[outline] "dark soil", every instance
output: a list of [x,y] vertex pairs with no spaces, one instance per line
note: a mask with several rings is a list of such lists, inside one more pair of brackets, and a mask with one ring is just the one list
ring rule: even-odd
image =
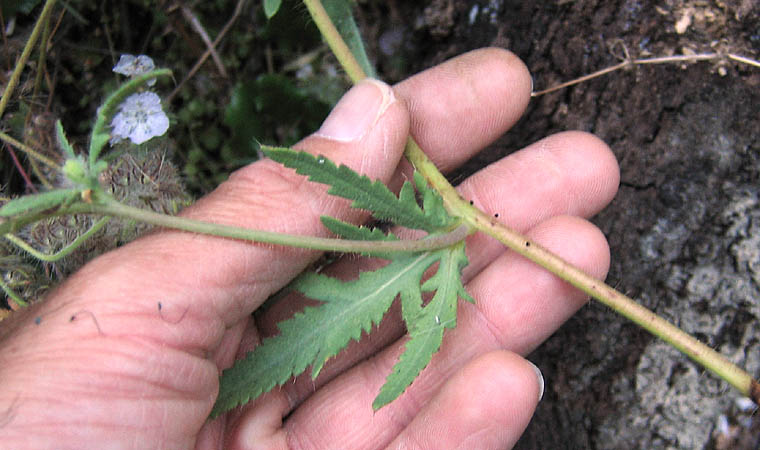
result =
[[[703,62],[691,64],[635,67],[534,99],[520,124],[472,161],[457,178],[549,134],[564,130],[583,130],[596,134],[610,145],[621,164],[621,190],[611,205],[594,220],[610,240],[613,264],[606,281],[703,340],[757,377],[760,373],[760,193],[758,159],[760,155],[760,69],[734,63]],[[760,4],[753,1],[538,1],[467,1],[437,0],[430,2],[391,2],[388,11],[369,5],[363,9],[371,49],[384,76],[395,80],[482,45],[506,47],[520,56],[532,71],[537,90],[619,63],[623,44],[633,57],[726,51],[757,59],[760,54]],[[739,443],[726,443],[727,430],[750,433],[748,419],[737,412],[734,402],[738,393],[662,343],[594,301],[530,357],[544,372],[548,390],[518,449],[575,449],[736,448]],[[730,427],[716,430],[722,414]],[[758,445],[756,435],[742,445]]]

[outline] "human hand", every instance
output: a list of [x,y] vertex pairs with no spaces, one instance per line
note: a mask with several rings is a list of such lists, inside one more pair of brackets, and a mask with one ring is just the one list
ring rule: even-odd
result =
[[[536,347],[586,301],[586,296],[483,234],[468,237],[467,289],[478,304],[460,303],[457,328],[446,333],[441,350],[401,398],[374,413],[371,404],[403,347],[403,324],[394,310],[373,333],[329,361],[316,381],[307,374],[216,420],[206,421],[217,394],[219,372],[276,330],[276,322],[298,309],[304,300],[291,295],[252,319],[251,313],[319,256],[317,252],[249,243],[172,231],[159,231],[93,260],[49,295],[47,300],[18,313],[0,329],[0,425],[7,448],[230,448],[503,448],[513,445],[530,420],[544,386],[533,366],[521,357]],[[460,165],[515,124],[530,98],[531,80],[525,67],[513,54],[494,48],[468,53],[408,79],[391,90],[380,82],[366,81],[349,91],[319,131],[296,146],[397,186],[411,173],[408,163],[399,162],[409,132],[444,173]],[[585,133],[562,133],[547,138],[485,168],[462,183],[460,193],[483,210],[500,213],[498,218],[596,277],[605,276],[610,254],[603,235],[585,219],[605,206],[616,192],[619,176],[616,161],[605,144]],[[270,161],[259,161],[233,174],[228,181],[181,214],[196,219],[292,234],[326,235],[318,217],[325,214],[359,222],[363,218],[344,201],[326,195],[325,189]],[[347,277],[369,261],[349,257],[330,270]]]

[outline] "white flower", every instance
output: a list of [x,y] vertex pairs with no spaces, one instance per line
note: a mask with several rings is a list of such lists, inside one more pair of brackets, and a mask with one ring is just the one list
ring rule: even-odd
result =
[[[140,55],[136,57],[134,55],[126,54],[122,54],[119,61],[113,68],[113,72],[132,77],[144,74],[155,69],[154,61],[149,57],[145,55]],[[155,84],[155,79],[148,81],[148,85],[151,86]]]
[[112,145],[128,138],[135,144],[141,144],[154,137],[163,135],[169,127],[169,120],[162,109],[160,97],[152,92],[143,92],[130,95],[119,107],[119,111],[114,117],[111,123],[112,130],[110,143]]

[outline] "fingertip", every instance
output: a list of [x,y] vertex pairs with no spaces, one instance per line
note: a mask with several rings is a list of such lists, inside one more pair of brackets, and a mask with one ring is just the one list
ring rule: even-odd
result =
[[409,113],[403,100],[396,95],[391,87],[382,81],[367,78],[351,88],[341,99],[317,131],[297,144],[295,148],[306,150],[313,154],[320,154],[375,178],[388,179],[401,157],[409,131]]
[[488,47],[470,52],[475,59],[483,66],[482,70],[490,76],[495,78],[491,80],[495,87],[504,86],[508,88],[508,95],[511,101],[519,102],[516,108],[522,111],[526,108],[530,100],[533,87],[533,80],[529,70],[525,64],[517,55],[506,49],[497,47]]
[[353,142],[360,139],[373,129],[385,114],[389,107],[396,102],[396,98],[390,86],[381,81],[373,79],[365,79],[354,86],[342,97],[314,135],[338,142]]
[[[468,292],[478,300],[477,311],[461,316],[459,327],[472,321],[472,327],[481,326],[485,320],[491,325],[489,329],[501,347],[525,355],[533,350],[588,301],[588,295],[550,272],[513,252],[505,252],[492,262],[467,285]],[[544,221],[529,230],[527,234],[533,242],[597,279],[604,279],[609,268],[610,252],[606,239],[602,232],[590,222],[576,216],[557,216]]]
[[403,448],[408,445],[418,448],[512,448],[529,423],[537,405],[542,387],[534,365],[514,353],[503,351],[494,351],[478,357],[453,376],[400,435],[390,448]]
[[[532,363],[515,353],[503,350],[489,352],[480,356],[465,367],[457,377],[468,378],[477,380],[478,388],[475,395],[475,399],[483,403],[484,407],[491,409],[495,417],[501,416],[511,424],[527,424],[543,394],[544,388],[544,379],[540,369]],[[473,391],[457,391],[464,401],[466,396],[473,397]],[[452,381],[457,382],[455,377]]]
[[535,372],[538,389],[538,403],[542,400],[544,394],[545,386],[545,380],[541,371],[539,367],[532,363],[533,362],[528,361]]
[[422,72],[398,84],[394,88],[397,94],[407,102],[412,120],[411,132],[417,142],[441,170],[450,170],[465,161],[499,137],[518,121],[530,100],[531,86],[531,77],[524,63],[511,52],[498,48],[485,48],[468,52]]

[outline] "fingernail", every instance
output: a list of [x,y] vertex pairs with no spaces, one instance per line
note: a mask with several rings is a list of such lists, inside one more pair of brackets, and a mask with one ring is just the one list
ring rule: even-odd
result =
[[395,97],[391,88],[385,83],[372,79],[363,81],[348,91],[341,99],[315,134],[328,139],[344,142],[349,142],[361,139],[375,124],[391,104],[395,102]]
[[534,364],[532,362],[528,361],[531,365],[536,375],[539,387],[539,391],[538,400],[540,402],[543,396],[544,392],[545,382],[542,373],[538,367]]
[[531,95],[535,92],[534,87],[535,89],[534,79],[532,74],[530,74],[531,87],[530,90]]

